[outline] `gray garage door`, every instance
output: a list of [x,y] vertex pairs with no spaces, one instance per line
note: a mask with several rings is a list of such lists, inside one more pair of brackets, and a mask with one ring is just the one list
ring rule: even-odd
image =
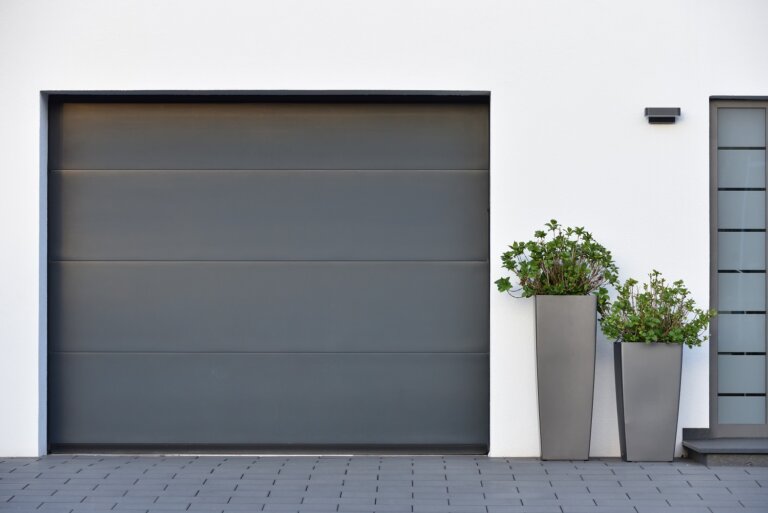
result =
[[489,266],[488,261],[489,113],[486,99],[406,99],[401,97],[195,101],[144,99],[125,101],[61,100],[50,104],[49,146],[49,440],[53,449],[96,447],[164,447],[382,449],[485,451],[488,439],[488,334]]

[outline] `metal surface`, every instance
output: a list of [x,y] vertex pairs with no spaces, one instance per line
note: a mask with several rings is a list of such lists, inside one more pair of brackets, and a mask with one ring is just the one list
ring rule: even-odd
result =
[[65,170],[50,173],[50,187],[57,192],[50,205],[50,259],[59,260],[487,260],[488,213],[484,207],[488,200],[488,170],[211,170],[131,170]]
[[595,364],[596,322],[596,296],[584,296],[536,296],[536,350],[541,449],[541,458],[547,460],[586,460],[589,456],[592,414]]
[[679,116],[681,115],[681,110],[679,107],[673,108],[655,108],[647,107],[644,112],[650,124],[674,124]]
[[153,170],[157,169],[204,170],[229,169],[325,169],[329,170],[392,169],[489,169],[488,103],[416,103],[398,102],[376,103],[361,99],[344,103],[333,102],[165,103],[65,103],[52,111],[50,131],[66,136],[51,139],[49,169],[96,170],[102,169]]
[[379,353],[384,352],[424,352],[487,353],[487,265],[481,262],[367,262],[65,262],[50,264],[51,300],[57,305],[49,317],[49,348],[56,352],[329,352]]
[[672,461],[674,456],[678,418],[682,363],[682,345],[659,343],[628,343],[614,342],[614,361],[621,454],[626,461]]
[[411,444],[438,445],[473,445],[481,447],[487,443],[488,355],[478,354],[393,353],[389,354],[317,353],[130,353],[51,354],[51,418],[57,444],[155,444],[268,445],[272,444],[319,445],[369,444],[374,446]]
[[488,98],[387,98],[282,98],[268,99],[136,98],[110,103],[107,98],[52,101],[49,169],[49,443],[55,447],[198,447],[202,450],[237,448],[352,448],[356,450],[487,451],[489,418],[488,363]]

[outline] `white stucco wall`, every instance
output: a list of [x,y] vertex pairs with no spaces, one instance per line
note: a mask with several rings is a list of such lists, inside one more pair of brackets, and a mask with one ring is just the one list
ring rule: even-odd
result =
[[[684,278],[702,304],[708,299],[708,108],[709,95],[768,95],[768,3],[763,0],[646,0],[628,3],[605,0],[375,0],[130,0],[0,0],[0,405],[0,455],[35,455],[45,452],[45,271],[44,183],[41,174],[41,90],[482,90],[491,92],[491,246],[493,278],[498,277],[497,257],[510,241],[526,237],[553,216],[566,224],[586,225],[615,255],[624,276],[641,275],[653,267],[675,278]],[[539,451],[531,300],[512,300],[491,291],[491,454],[495,456],[537,456]],[[619,454],[610,345],[599,341],[592,452],[595,457]],[[703,427],[708,425],[708,356],[705,348],[685,353],[680,427]],[[646,106],[680,106],[683,117],[675,126],[649,126],[642,115]]]

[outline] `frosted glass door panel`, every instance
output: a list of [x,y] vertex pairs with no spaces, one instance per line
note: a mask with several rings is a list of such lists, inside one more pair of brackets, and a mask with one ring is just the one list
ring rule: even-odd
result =
[[765,147],[765,108],[719,108],[718,113],[718,147]]
[[735,273],[720,273],[718,277],[719,295],[719,301],[718,310],[725,311],[765,311],[765,274],[761,273],[751,273],[747,274]]
[[764,397],[730,396],[718,397],[718,421],[723,424],[762,424],[766,422],[766,402]]
[[717,319],[718,327],[718,352],[724,353],[731,352],[765,352],[765,324],[766,320],[764,314],[720,314]]
[[723,188],[765,188],[765,150],[718,150],[717,154],[718,176],[718,187]]
[[766,236],[764,232],[722,232],[718,234],[718,270],[765,270],[765,252]]
[[718,228],[723,229],[765,229],[765,191],[718,191]]
[[761,355],[718,355],[718,393],[765,393],[765,357]]

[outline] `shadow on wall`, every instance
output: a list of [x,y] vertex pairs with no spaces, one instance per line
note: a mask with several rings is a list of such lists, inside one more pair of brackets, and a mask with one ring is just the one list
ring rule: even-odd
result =
[[597,333],[593,415],[590,453],[590,457],[615,457],[620,452],[614,371],[613,344],[607,340],[598,326]]

